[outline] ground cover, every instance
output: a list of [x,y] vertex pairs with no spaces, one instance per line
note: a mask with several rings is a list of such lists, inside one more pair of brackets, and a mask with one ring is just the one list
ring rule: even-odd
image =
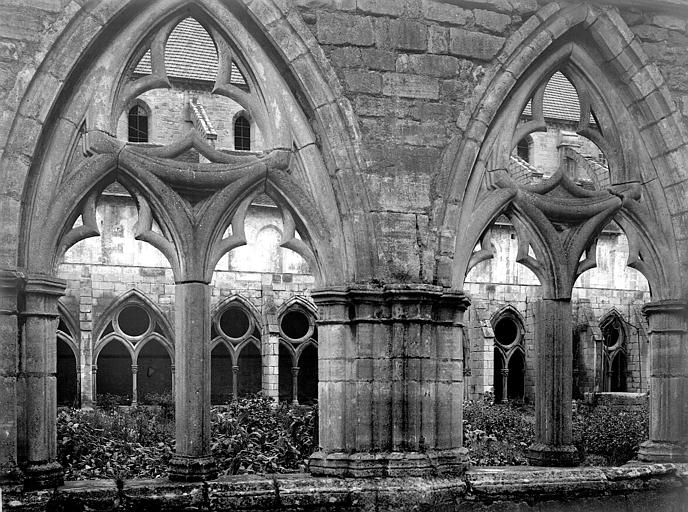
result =
[[[65,468],[67,480],[103,478],[127,479],[132,478],[156,478],[166,476],[168,462],[174,451],[174,413],[171,397],[151,396],[146,401],[154,405],[133,408],[118,407],[116,397],[104,397],[95,411],[60,409],[58,413],[58,458]],[[218,464],[221,475],[282,473],[306,471],[308,457],[317,449],[317,406],[297,406],[287,403],[276,404],[268,398],[258,395],[212,409],[212,453]],[[526,465],[526,449],[534,440],[534,412],[531,405],[494,404],[490,394],[481,399],[464,403],[464,444],[469,449],[472,465]],[[647,438],[648,415],[646,410],[620,411],[601,406],[590,408],[579,405],[574,416],[574,440],[584,465],[621,465],[634,457],[641,442]]]

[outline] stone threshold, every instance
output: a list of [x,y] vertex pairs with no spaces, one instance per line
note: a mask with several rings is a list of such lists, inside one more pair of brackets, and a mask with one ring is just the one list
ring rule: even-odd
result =
[[550,468],[525,466],[515,467],[475,467],[458,477],[413,477],[357,478],[314,477],[307,474],[252,475],[228,476],[205,482],[193,483],[174,482],[164,479],[119,481],[108,480],[68,481],[64,486],[51,490],[24,492],[17,486],[3,485],[3,510],[24,512],[49,510],[80,511],[160,510],[171,511],[195,510],[214,511],[238,510],[330,510],[392,511],[417,510],[522,510],[521,506],[535,510],[568,510],[572,504],[581,506],[580,510],[607,510],[610,505],[625,502],[624,510],[688,510],[688,464],[649,464],[632,463],[619,467]]

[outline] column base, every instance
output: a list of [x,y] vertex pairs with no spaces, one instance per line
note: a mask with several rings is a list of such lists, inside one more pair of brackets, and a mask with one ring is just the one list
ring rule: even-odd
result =
[[28,463],[23,471],[24,475],[24,489],[31,490],[53,488],[64,485],[64,471],[61,465],[55,461],[40,463]]
[[200,457],[189,457],[174,455],[170,461],[168,474],[169,480],[191,482],[217,479],[218,474],[214,459],[212,456]]
[[638,453],[638,459],[645,462],[672,463],[681,463],[688,462],[688,446],[669,442],[662,442],[649,440],[641,443]]
[[527,457],[530,465],[537,466],[560,467],[566,467],[577,466],[579,462],[578,452],[574,445],[551,446],[540,443],[534,443],[528,448]]
[[383,477],[453,475],[460,475],[469,467],[468,449],[464,448],[457,449],[422,452],[402,452],[356,453],[350,454],[339,452],[330,453],[316,452],[309,458],[309,470],[311,474],[321,476],[374,477]]

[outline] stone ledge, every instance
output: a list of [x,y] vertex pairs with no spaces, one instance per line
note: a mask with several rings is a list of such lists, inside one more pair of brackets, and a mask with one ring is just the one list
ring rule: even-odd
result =
[[430,477],[348,478],[314,477],[306,474],[230,476],[200,483],[177,483],[165,479],[124,481],[119,489],[112,480],[71,481],[53,491],[20,492],[16,488],[4,487],[3,502],[6,511],[78,510],[207,510],[211,511],[236,510],[412,510],[507,510],[510,504],[516,508],[525,501],[535,510],[572,510],[572,500],[580,500],[580,510],[608,510],[624,500],[627,510],[682,510],[681,506],[688,502],[688,464],[645,464],[633,463],[621,467],[603,468],[480,467],[469,470],[461,477]]

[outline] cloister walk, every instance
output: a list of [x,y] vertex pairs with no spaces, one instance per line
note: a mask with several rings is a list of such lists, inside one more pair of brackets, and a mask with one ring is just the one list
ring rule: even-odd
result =
[[[639,458],[648,461],[688,461],[688,375],[686,277],[688,241],[680,237],[684,204],[670,202],[664,189],[687,174],[688,138],[663,81],[616,10],[575,3],[545,5],[510,35],[485,71],[433,173],[430,220],[417,236],[424,241],[421,270],[414,276],[390,265],[383,240],[386,227],[375,207],[365,144],[355,112],[322,48],[291,1],[154,0],[146,3],[101,1],[83,5],[50,50],[23,98],[0,163],[3,177],[12,174],[2,208],[16,213],[3,227],[3,239],[13,241],[0,251],[0,332],[2,336],[0,422],[7,433],[0,442],[0,469],[7,473],[21,467],[28,487],[48,488],[64,481],[56,456],[56,336],[64,281],[55,276],[66,250],[82,240],[102,234],[95,211],[104,189],[117,181],[135,201],[138,212],[135,239],[151,244],[167,258],[174,278],[173,371],[176,414],[175,454],[170,463],[169,478],[190,481],[212,479],[218,474],[210,451],[211,361],[214,321],[210,286],[218,260],[246,243],[245,214],[258,195],[266,194],[280,209],[284,226],[280,246],[297,252],[307,261],[316,282],[312,297],[317,307],[318,391],[320,448],[310,459],[311,474],[353,477],[458,474],[468,467],[468,452],[463,446],[464,314],[471,300],[464,290],[465,275],[477,264],[491,257],[490,228],[501,214],[512,222],[518,237],[518,260],[539,278],[542,295],[536,310],[536,441],[528,450],[531,465],[568,466],[579,463],[572,442],[572,288],[579,275],[595,266],[596,239],[609,222],[616,222],[629,239],[629,265],[643,273],[650,285],[653,301],[645,306],[651,340],[650,440],[642,445]],[[264,151],[221,151],[193,132],[163,147],[126,142],[115,137],[118,119],[142,92],[171,86],[166,72],[165,45],[175,25],[191,16],[208,31],[218,51],[219,65],[213,93],[238,102],[261,130]],[[574,85],[582,104],[578,131],[600,147],[609,161],[609,184],[584,189],[562,170],[537,185],[520,183],[508,172],[510,156],[522,138],[543,128],[542,96],[549,78],[559,71]],[[293,375],[291,398],[298,399],[298,368],[295,348],[286,346]],[[150,74],[133,79],[132,71],[148,51],[151,61]],[[246,88],[230,81],[233,65],[246,79]],[[192,148],[202,156],[197,164],[179,156]],[[533,119],[522,124],[519,117],[529,103]]]

